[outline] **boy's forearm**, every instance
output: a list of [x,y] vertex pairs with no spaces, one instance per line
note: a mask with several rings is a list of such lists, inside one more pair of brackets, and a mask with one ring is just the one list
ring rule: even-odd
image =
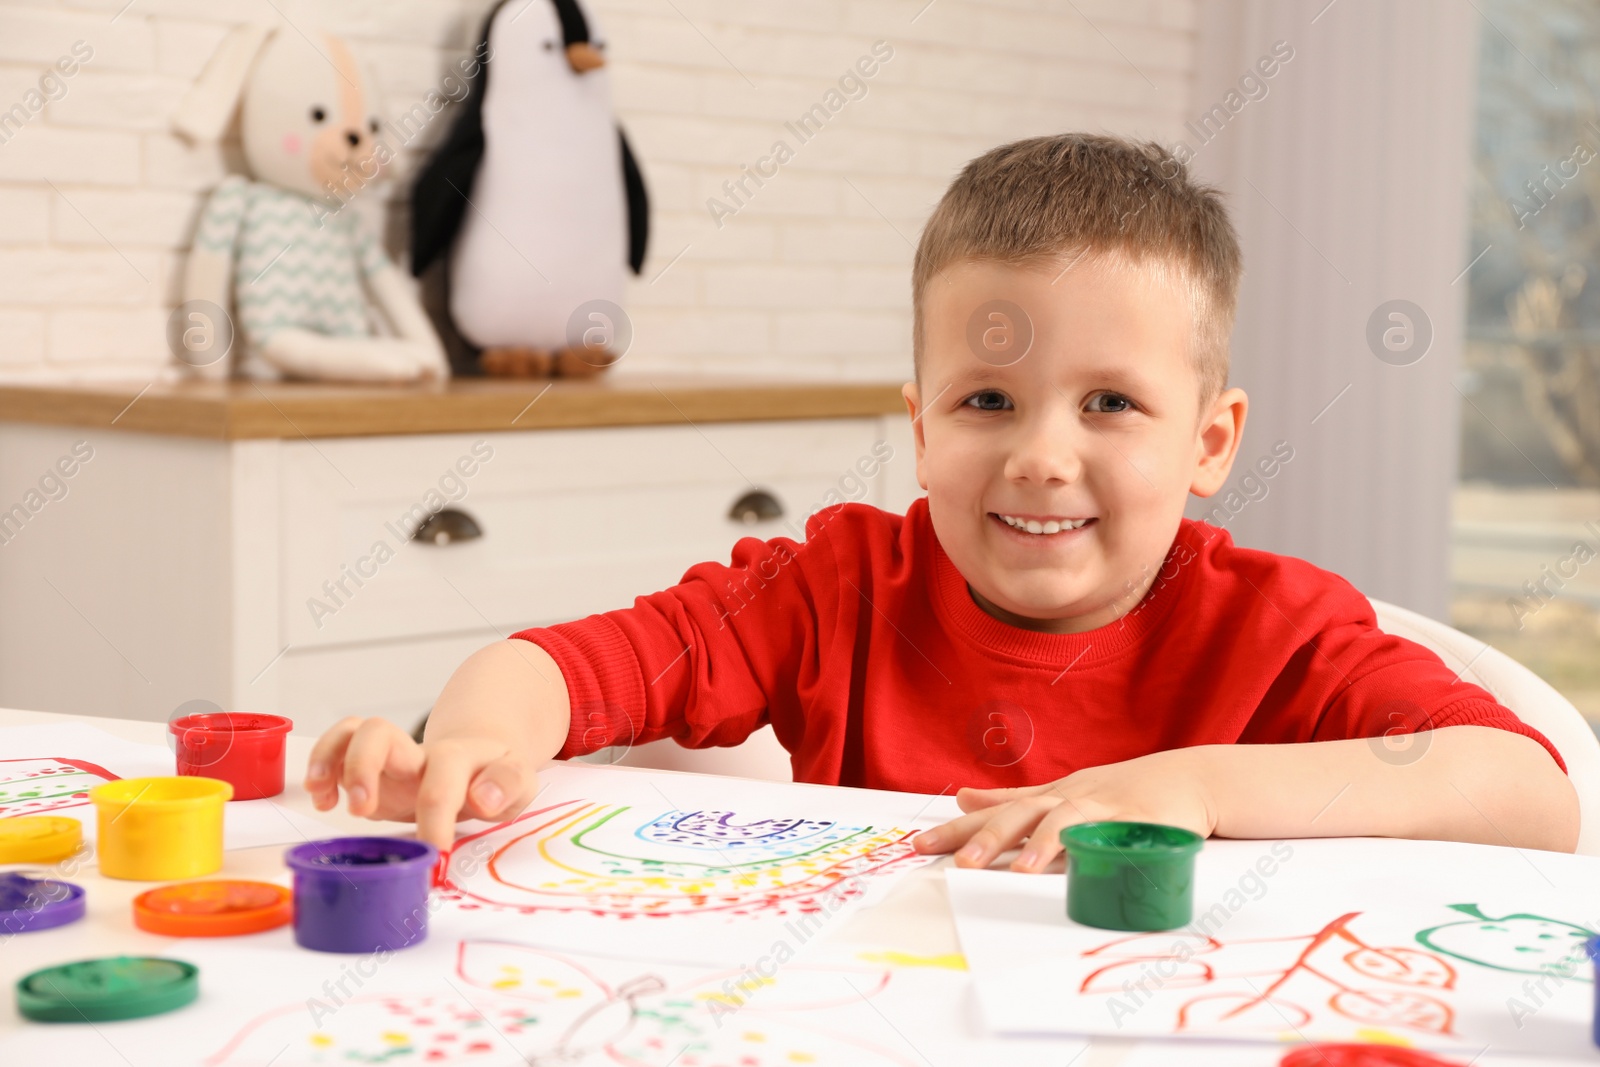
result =
[[1570,782],[1540,744],[1529,738],[1491,727],[1456,726],[1413,736],[1406,751],[1389,751],[1379,738],[1301,744],[1203,746],[1169,753],[1190,762],[1214,806],[1216,835],[1237,838],[1376,836],[1463,841],[1570,852],[1576,846],[1579,824],[1577,796]]
[[477,651],[452,674],[428,718],[424,740],[437,740],[455,736],[494,737],[540,764],[559,752],[567,737],[570,713],[569,696],[565,681],[553,658],[541,646],[522,640],[504,640]]

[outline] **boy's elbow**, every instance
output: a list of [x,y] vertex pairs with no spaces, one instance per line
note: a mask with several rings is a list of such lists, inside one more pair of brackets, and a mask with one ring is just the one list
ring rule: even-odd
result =
[[1544,791],[1550,795],[1546,806],[1548,821],[1543,827],[1536,823],[1533,829],[1540,841],[1530,847],[1571,853],[1577,850],[1581,827],[1581,807],[1577,791],[1570,778],[1549,759],[1546,774],[1547,784]]
[[1492,728],[1466,728],[1480,733],[1480,741],[1491,749],[1486,752],[1473,745],[1472,768],[1463,776],[1477,785],[1477,789],[1463,791],[1463,797],[1475,792],[1484,799],[1477,815],[1488,825],[1481,839],[1487,843],[1509,844],[1518,847],[1572,853],[1577,847],[1581,825],[1580,802],[1575,786],[1543,745],[1529,737]]
[[1565,795],[1561,835],[1555,851],[1576,852],[1581,828],[1581,810],[1576,790],[1567,776],[1562,776]]

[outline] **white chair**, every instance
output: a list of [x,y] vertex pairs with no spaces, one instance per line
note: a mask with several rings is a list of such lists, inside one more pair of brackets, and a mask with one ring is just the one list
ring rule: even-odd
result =
[[1381,630],[1405,638],[1431,649],[1464,680],[1480,686],[1550,740],[1563,757],[1580,802],[1580,833],[1577,850],[1581,854],[1600,855],[1600,743],[1591,727],[1571,703],[1528,668],[1481,641],[1433,619],[1383,601],[1371,600]]

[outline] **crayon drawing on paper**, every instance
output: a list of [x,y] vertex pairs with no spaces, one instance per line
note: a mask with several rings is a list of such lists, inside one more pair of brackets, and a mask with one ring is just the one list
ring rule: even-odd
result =
[[[684,914],[769,917],[813,913],[828,904],[861,896],[871,880],[931,861],[911,849],[912,830],[802,818],[742,819],[736,812],[714,810],[676,811],[572,800],[529,812],[512,822],[460,840],[452,852],[440,887],[467,906],[498,906],[525,911],[577,912],[626,918],[661,917]],[[479,841],[491,847],[486,863],[469,860],[485,853]]]
[[789,1067],[843,1063],[874,1067],[914,1067],[915,1062],[874,1042],[811,1023],[819,1011],[858,1004],[881,993],[891,978],[888,971],[868,968],[792,966],[757,980],[738,970],[702,972],[559,954],[528,945],[498,941],[462,941],[457,946],[454,974],[437,990],[358,995],[348,1000],[302,1001],[269,1010],[250,1022],[205,1061],[206,1067],[289,1067],[304,1064],[475,1062],[538,1065],[635,1065],[639,1067]]
[[82,760],[61,758],[0,759],[0,818],[42,814],[89,804],[88,790],[107,781],[116,780],[118,776],[96,764]]
[[[1534,914],[1485,915],[1476,904],[1455,904],[1450,909],[1468,917],[1418,930],[1410,944],[1372,943],[1360,933],[1363,912],[1348,912],[1306,934],[1222,939],[1184,931],[1116,937],[1081,953],[1085,969],[1076,989],[1081,997],[1100,1001],[1113,1025],[1140,1015],[1146,1005],[1160,1005],[1143,1023],[1175,1034],[1238,1035],[1253,1033],[1289,1039],[1302,1034],[1338,1033],[1361,1040],[1471,1043],[1459,1027],[1461,977],[1472,972],[1548,975],[1557,982],[1590,982],[1585,943],[1593,934],[1584,927]],[[1518,984],[1507,982],[1506,993],[1517,993]]]

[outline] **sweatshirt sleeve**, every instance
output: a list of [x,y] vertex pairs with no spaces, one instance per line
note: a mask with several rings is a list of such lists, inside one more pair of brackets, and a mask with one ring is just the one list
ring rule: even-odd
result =
[[822,537],[801,544],[784,537],[765,542],[746,537],[735,545],[730,564],[704,563],[691,568],[676,586],[636,600],[633,607],[512,635],[544,647],[560,668],[569,692],[572,725],[558,759],[581,755],[607,746],[641,744],[669,737],[691,748],[736,745],[770,720],[789,749],[800,723],[798,700],[802,677],[815,672],[819,617],[813,589],[836,569]]
[[[1460,679],[1433,651],[1418,643],[1380,630],[1368,599],[1340,579],[1346,591],[1330,621],[1298,651],[1280,677],[1278,686],[1326,693],[1309,740],[1378,738],[1462,725],[1486,726],[1526,736],[1541,744],[1565,773],[1566,765],[1554,745],[1483,688]],[[1395,759],[1407,759],[1403,750],[1395,750]]]

